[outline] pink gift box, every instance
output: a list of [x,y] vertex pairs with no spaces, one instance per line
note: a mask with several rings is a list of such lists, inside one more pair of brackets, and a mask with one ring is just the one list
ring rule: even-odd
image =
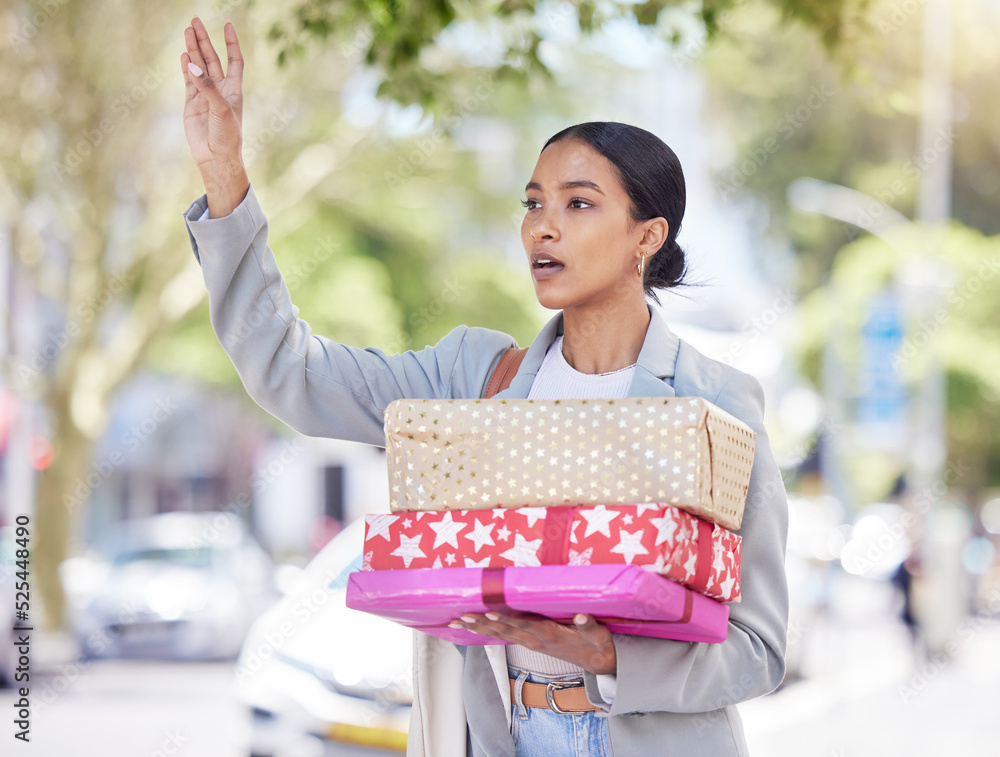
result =
[[442,568],[353,572],[349,578],[346,597],[347,607],[368,612],[462,645],[500,644],[505,642],[461,629],[448,628],[448,623],[466,612],[544,616],[568,624],[576,613],[590,613],[615,633],[688,641],[721,642],[727,637],[729,607],[661,576],[634,565],[547,565],[532,567],[468,568]]

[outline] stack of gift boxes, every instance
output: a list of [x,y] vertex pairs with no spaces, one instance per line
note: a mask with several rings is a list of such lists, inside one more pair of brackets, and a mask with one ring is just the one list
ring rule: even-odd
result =
[[537,615],[568,623],[576,613],[592,613],[613,632],[713,643],[725,639],[729,604],[740,599],[740,539],[738,535],[753,459],[754,431],[701,397],[600,400],[398,400],[386,408],[385,423],[391,513],[367,516],[362,571],[350,575],[346,603],[460,644],[502,643],[447,624],[465,612]]

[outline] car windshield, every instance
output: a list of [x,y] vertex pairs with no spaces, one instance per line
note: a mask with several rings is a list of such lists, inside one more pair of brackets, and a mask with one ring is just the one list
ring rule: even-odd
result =
[[188,567],[209,567],[212,562],[212,549],[208,547],[196,547],[194,548],[181,548],[175,549],[157,548],[139,549],[123,552],[114,559],[114,565],[120,566],[142,561],[164,562],[173,565]]

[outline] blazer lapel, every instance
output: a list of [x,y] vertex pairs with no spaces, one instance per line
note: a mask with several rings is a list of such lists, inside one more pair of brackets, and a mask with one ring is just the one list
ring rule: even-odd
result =
[[[658,312],[649,307],[650,321],[644,342],[637,360],[637,369],[628,393],[629,397],[674,396],[673,381],[679,346],[679,339],[669,328]],[[523,399],[527,397],[535,377],[550,346],[563,331],[562,312],[549,320],[530,345],[516,375],[507,389],[495,395],[497,399]]]
[[678,352],[680,343],[678,338],[669,328],[658,312],[650,307],[650,323],[637,362],[636,372],[628,393],[628,397],[670,397],[675,396],[673,383]]

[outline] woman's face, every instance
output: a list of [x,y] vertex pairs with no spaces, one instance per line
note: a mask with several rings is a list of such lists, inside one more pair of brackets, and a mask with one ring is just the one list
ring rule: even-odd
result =
[[554,309],[603,304],[617,298],[641,295],[642,283],[636,272],[644,226],[631,221],[628,198],[610,162],[583,141],[567,139],[552,144],[542,152],[526,189],[526,211],[521,230],[522,242],[529,260],[537,298],[544,307]]

